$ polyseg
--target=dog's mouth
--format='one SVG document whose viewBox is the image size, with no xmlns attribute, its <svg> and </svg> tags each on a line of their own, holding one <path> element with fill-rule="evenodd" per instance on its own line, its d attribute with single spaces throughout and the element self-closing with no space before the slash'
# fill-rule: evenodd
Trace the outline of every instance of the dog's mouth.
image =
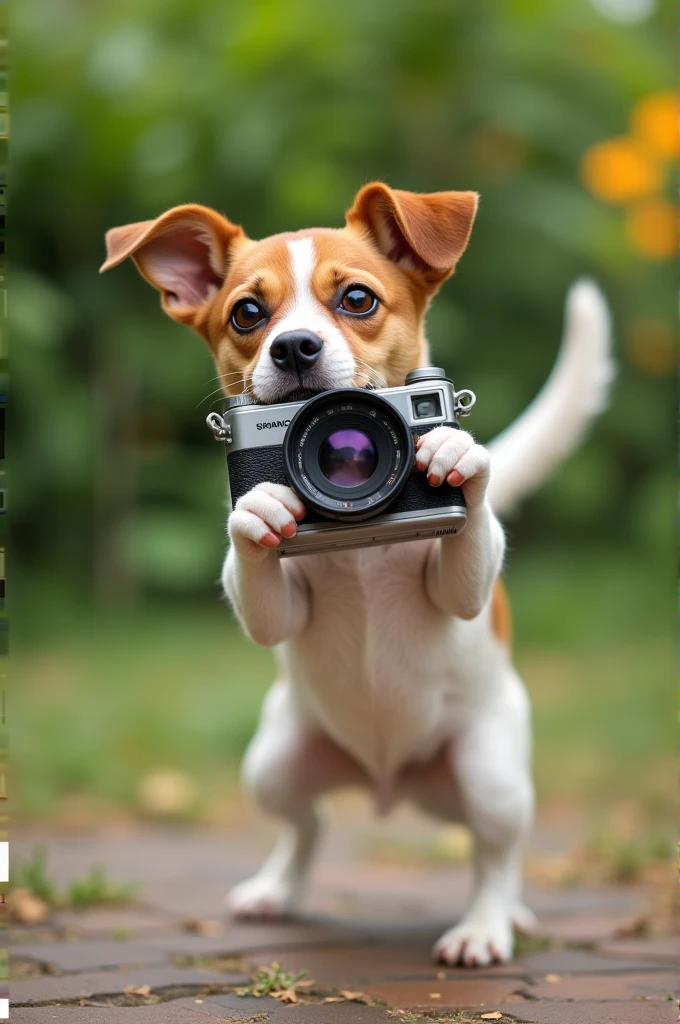
<svg viewBox="0 0 680 1024">
<path fill-rule="evenodd" d="M 298 386 L 285 393 L 286 394 L 267 399 L 263 398 L 258 400 L 258 404 L 273 404 L 289 402 L 303 402 L 329 390 L 334 390 L 334 387 L 311 388 L 302 386 Z M 368 390 L 375 390 L 377 386 L 370 382 L 365 383 L 352 382 L 349 386 L 353 388 Z"/>
<path fill-rule="evenodd" d="M 292 402 L 305 401 L 321 393 L 324 389 L 315 389 L 298 386 L 280 396 L 269 399 L 264 399 L 260 400 L 260 404 L 275 404 L 279 402 Z"/>
</svg>

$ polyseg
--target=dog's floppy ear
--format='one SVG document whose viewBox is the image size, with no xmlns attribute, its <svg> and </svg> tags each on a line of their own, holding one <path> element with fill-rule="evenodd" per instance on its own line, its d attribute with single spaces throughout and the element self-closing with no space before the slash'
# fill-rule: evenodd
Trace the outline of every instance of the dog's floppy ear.
<svg viewBox="0 0 680 1024">
<path fill-rule="evenodd" d="M 458 192 L 453 191 L 422 194 L 392 189 L 381 182 L 372 182 L 361 189 L 346 216 L 347 225 L 369 235 L 384 255 L 404 269 L 415 273 L 429 292 L 433 290 L 452 273 L 458 260 L 466 248 L 477 208 L 478 194 L 470 191 Z"/>
<path fill-rule="evenodd" d="M 161 292 L 163 309 L 173 318 L 195 326 L 196 314 L 220 288 L 225 277 L 230 247 L 237 241 L 245 238 L 243 230 L 212 209 L 196 204 L 188 204 L 173 208 L 156 219 L 113 228 L 106 233 L 107 258 L 99 272 L 110 269 L 129 257 L 133 259 L 143 277 Z"/>
</svg>

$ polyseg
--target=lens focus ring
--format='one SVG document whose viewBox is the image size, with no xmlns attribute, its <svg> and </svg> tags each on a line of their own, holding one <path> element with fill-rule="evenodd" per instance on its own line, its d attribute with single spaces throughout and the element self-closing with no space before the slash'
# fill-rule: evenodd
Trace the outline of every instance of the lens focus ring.
<svg viewBox="0 0 680 1024">
<path fill-rule="evenodd" d="M 341 520 L 354 520 L 368 518 L 387 508 L 403 488 L 413 467 L 414 447 L 410 428 L 399 412 L 384 397 L 357 389 L 347 389 L 324 393 L 309 400 L 293 417 L 284 438 L 282 452 L 285 470 L 291 485 L 306 505 L 329 518 Z"/>
</svg>

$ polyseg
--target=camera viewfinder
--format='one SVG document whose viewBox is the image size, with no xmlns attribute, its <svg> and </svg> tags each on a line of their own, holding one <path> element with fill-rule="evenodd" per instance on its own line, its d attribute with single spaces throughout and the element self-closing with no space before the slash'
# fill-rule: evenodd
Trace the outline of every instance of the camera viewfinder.
<svg viewBox="0 0 680 1024">
<path fill-rule="evenodd" d="M 427 419 L 441 416 L 441 404 L 439 392 L 435 392 L 425 395 L 420 395 L 412 396 L 412 401 L 413 415 L 415 419 Z"/>
</svg>

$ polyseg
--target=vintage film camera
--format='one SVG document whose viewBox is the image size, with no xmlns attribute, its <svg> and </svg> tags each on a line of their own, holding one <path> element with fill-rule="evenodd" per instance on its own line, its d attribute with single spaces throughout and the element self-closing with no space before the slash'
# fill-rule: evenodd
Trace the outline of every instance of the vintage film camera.
<svg viewBox="0 0 680 1024">
<path fill-rule="evenodd" d="M 241 394 L 228 399 L 224 412 L 208 414 L 207 423 L 214 435 L 225 442 L 232 503 L 260 482 L 287 484 L 297 493 L 308 510 L 293 539 L 283 538 L 276 552 L 281 557 L 377 545 L 460 533 L 467 521 L 463 491 L 446 483 L 434 488 L 414 465 L 415 452 L 414 439 L 438 426 L 458 427 L 457 417 L 467 415 L 477 399 L 471 391 L 457 392 L 442 368 L 424 367 L 408 373 L 404 386 L 377 390 L 341 389 L 322 392 L 309 399 L 265 405 Z"/>
</svg>

